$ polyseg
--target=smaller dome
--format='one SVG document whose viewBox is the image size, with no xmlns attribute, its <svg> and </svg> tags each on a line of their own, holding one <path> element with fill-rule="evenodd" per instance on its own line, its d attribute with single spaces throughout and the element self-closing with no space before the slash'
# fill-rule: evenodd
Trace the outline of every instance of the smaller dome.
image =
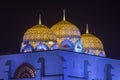
<svg viewBox="0 0 120 80">
<path fill-rule="evenodd" d="M 105 54 L 102 42 L 100 39 L 92 34 L 91 35 L 88 31 L 88 27 L 87 25 L 86 33 L 84 34 L 82 34 L 81 38 L 85 52 L 85 53 L 90 54 L 91 54 L 95 55 L 100 56 L 100 54 L 104 55 L 105 57 Z"/>
<path fill-rule="evenodd" d="M 88 33 L 90 34 L 87 33 L 85 34 L 83 34 L 82 37 L 82 41 L 84 48 L 88 48 L 97 49 L 103 49 L 103 46 L 101 40 L 92 34 Z"/>
<path fill-rule="evenodd" d="M 37 24 L 39 25 L 36 25 L 26 31 L 23 37 L 23 41 L 56 41 L 56 37 L 55 34 L 50 30 L 52 29 L 50 29 L 46 26 L 41 24 Z"/>
</svg>

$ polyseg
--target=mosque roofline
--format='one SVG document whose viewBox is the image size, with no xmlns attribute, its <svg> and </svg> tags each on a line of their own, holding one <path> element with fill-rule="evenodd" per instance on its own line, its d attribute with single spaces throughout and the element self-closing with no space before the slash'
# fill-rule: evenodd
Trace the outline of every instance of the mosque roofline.
<svg viewBox="0 0 120 80">
<path fill-rule="evenodd" d="M 119 60 L 120 61 L 119 59 L 116 59 L 107 57 L 97 56 L 83 53 L 73 52 L 75 51 L 71 51 L 65 50 L 57 49 L 55 50 L 50 50 L 39 52 L 31 52 L 31 54 L 27 53 L 11 53 L 7 54 L 9 53 L 5 54 L 7 53 L 0 55 L 0 57 L 3 56 L 8 56 L 21 55 L 30 55 L 39 54 L 37 53 L 43 54 L 44 53 L 45 54 L 46 53 L 47 55 L 47 52 L 55 52 L 57 51 L 57 55 L 58 53 L 59 55 L 63 52 L 70 52 L 65 54 L 71 54 L 75 55 L 73 54 L 78 55 L 82 55 L 89 56 L 97 58 L 103 58 L 113 60 Z M 53 53 L 52 53 L 51 54 L 55 54 Z M 49 54 L 51 53 L 48 53 Z"/>
</svg>

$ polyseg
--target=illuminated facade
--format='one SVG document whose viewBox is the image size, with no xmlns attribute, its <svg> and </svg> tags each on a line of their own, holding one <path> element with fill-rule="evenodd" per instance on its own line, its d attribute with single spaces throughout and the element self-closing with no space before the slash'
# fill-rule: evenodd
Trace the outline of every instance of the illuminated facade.
<svg viewBox="0 0 120 80">
<path fill-rule="evenodd" d="M 63 20 L 57 23 L 50 28 L 49 28 L 41 23 L 41 17 L 38 24 L 32 27 L 26 31 L 23 37 L 23 40 L 21 44 L 20 53 L 18 54 L 4 55 L 0 56 L 0 80 L 119 80 L 120 78 L 119 74 L 120 68 L 120 60 L 111 59 L 107 58 L 106 57 L 102 42 L 99 38 L 94 35 L 89 33 L 88 29 L 88 25 L 87 24 L 86 33 L 81 35 L 80 31 L 77 26 L 66 20 L 65 16 L 65 12 L 64 10 L 63 16 Z"/>
</svg>

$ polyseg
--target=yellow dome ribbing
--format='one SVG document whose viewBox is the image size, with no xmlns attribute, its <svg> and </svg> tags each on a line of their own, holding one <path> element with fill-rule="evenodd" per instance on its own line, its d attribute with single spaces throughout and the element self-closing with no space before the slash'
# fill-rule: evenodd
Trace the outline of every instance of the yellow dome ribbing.
<svg viewBox="0 0 120 80">
<path fill-rule="evenodd" d="M 61 21 L 56 24 L 51 27 L 53 28 L 51 28 L 56 35 L 57 38 L 61 38 L 68 37 L 70 38 L 75 37 L 80 37 L 80 32 L 78 28 L 73 24 L 65 20 L 66 21 Z"/>
<path fill-rule="evenodd" d="M 89 48 L 96 49 L 103 49 L 103 46 L 101 40 L 93 35 L 94 34 L 87 33 L 85 34 L 83 34 L 82 37 L 82 42 L 85 49 Z"/>
<path fill-rule="evenodd" d="M 102 53 L 105 57 L 105 54 L 102 42 L 100 39 L 92 34 L 89 33 L 88 29 L 88 25 L 87 23 L 86 29 L 86 33 L 84 34 L 82 34 L 81 38 L 85 52 L 88 53 L 89 53 L 89 51 L 96 55 L 101 55 Z"/>
<path fill-rule="evenodd" d="M 23 38 L 23 41 L 56 41 L 56 37 L 55 34 L 50 30 L 52 29 L 50 29 L 46 26 L 41 24 L 37 24 L 39 25 L 36 25 L 26 31 Z"/>
</svg>

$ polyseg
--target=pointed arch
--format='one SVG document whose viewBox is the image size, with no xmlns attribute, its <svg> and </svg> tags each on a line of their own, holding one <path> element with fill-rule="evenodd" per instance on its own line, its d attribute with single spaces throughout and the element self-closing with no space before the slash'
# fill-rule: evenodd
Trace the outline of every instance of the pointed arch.
<svg viewBox="0 0 120 80">
<path fill-rule="evenodd" d="M 49 49 L 47 45 L 45 44 L 38 44 L 35 49 L 35 51 L 45 51 Z"/>
<path fill-rule="evenodd" d="M 32 45 L 28 43 L 30 42 L 26 41 L 22 44 L 26 45 L 21 49 L 21 52 L 26 53 L 33 52 L 33 50 L 34 50 Z"/>
<path fill-rule="evenodd" d="M 40 74 L 41 72 L 41 77 L 44 76 L 45 70 L 45 58 L 44 57 L 40 57 L 37 62 L 40 63 L 41 63 Z"/>
<path fill-rule="evenodd" d="M 24 47 L 22 50 L 23 53 L 26 53 L 33 52 L 33 48 L 30 44 L 25 46 Z"/>
<path fill-rule="evenodd" d="M 62 41 L 60 45 L 60 49 L 70 50 L 74 50 L 74 45 L 72 41 L 65 39 L 67 40 Z"/>
<path fill-rule="evenodd" d="M 75 47 L 74 48 L 75 52 L 79 52 L 83 53 L 84 52 L 83 43 L 82 45 L 81 39 L 77 40 L 75 43 Z"/>
<path fill-rule="evenodd" d="M 53 50 L 58 49 L 58 45 L 57 44 L 53 44 L 50 49 Z"/>
<path fill-rule="evenodd" d="M 17 78 L 34 78 L 36 76 L 34 67 L 31 65 L 27 63 L 23 63 L 25 64 L 20 65 L 16 70 L 14 74 L 14 77 Z"/>
<path fill-rule="evenodd" d="M 112 69 L 114 69 L 114 67 L 110 64 L 105 64 L 104 69 L 104 80 L 112 80 L 112 78 L 114 74 L 112 74 Z"/>
</svg>

